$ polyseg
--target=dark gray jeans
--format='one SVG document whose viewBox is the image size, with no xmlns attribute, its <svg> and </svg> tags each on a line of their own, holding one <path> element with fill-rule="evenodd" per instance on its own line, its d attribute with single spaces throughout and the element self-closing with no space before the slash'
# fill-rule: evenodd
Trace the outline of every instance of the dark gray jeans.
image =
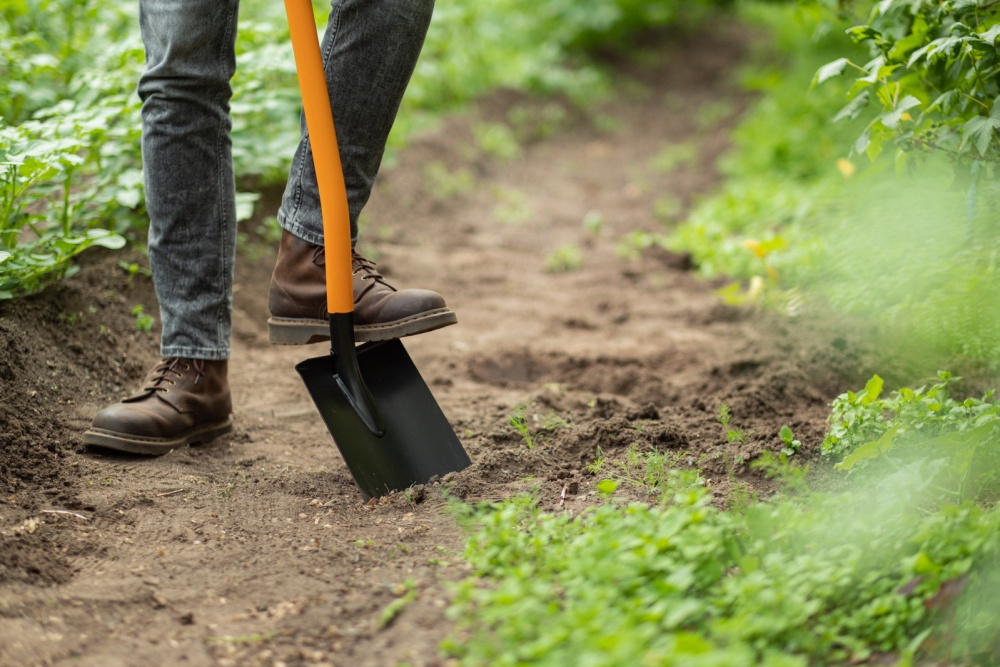
<svg viewBox="0 0 1000 667">
<path fill-rule="evenodd" d="M 146 52 L 146 68 L 137 88 L 142 101 L 142 143 L 147 207 L 150 218 L 149 255 L 163 326 L 161 354 L 206 359 L 228 359 L 230 352 L 233 271 L 236 233 L 234 176 L 231 153 L 229 103 L 232 93 L 230 81 L 235 72 L 235 43 L 239 0 L 139 0 L 141 30 Z M 433 8 L 433 0 L 334 0 L 322 48 L 352 220 L 352 236 L 357 237 L 357 218 L 368 199 L 398 107 L 424 41 Z M 278 218 L 282 228 L 312 243 L 322 244 L 323 234 L 317 186 L 308 139 L 303 127 L 303 137 L 294 157 Z"/>
</svg>

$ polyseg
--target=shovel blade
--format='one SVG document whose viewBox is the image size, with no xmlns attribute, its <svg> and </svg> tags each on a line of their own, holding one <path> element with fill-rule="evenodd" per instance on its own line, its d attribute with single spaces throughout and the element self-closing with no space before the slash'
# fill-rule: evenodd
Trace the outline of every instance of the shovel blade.
<svg viewBox="0 0 1000 667">
<path fill-rule="evenodd" d="M 471 462 L 448 421 L 400 341 L 395 340 L 367 343 L 357 348 L 358 364 L 362 377 L 383 420 L 384 435 L 374 434 L 356 412 L 338 381 L 335 357 L 331 354 L 305 360 L 296 367 L 358 486 L 366 498 L 378 497 L 429 481 L 433 477 L 465 469 Z"/>
</svg>

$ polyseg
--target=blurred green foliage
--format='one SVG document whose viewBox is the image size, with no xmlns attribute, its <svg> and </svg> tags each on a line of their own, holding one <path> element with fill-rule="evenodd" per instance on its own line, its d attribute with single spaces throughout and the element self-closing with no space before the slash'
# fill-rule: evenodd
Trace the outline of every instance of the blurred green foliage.
<svg viewBox="0 0 1000 667">
<path fill-rule="evenodd" d="M 744 77 L 745 85 L 761 94 L 733 134 L 735 147 L 719 165 L 726 179 L 720 192 L 697 203 L 685 223 L 675 229 L 667 245 L 693 254 L 702 273 L 728 275 L 741 281 L 722 294 L 733 302 L 757 301 L 795 312 L 814 305 L 833 306 L 831 314 L 860 315 L 875 324 L 881 348 L 910 361 L 916 373 L 929 374 L 942 367 L 1000 367 L 1000 304 L 993 296 L 1000 287 L 997 260 L 1000 245 L 993 216 L 998 200 L 997 185 L 990 179 L 969 177 L 969 163 L 934 153 L 921 162 L 858 156 L 856 138 L 867 129 L 866 118 L 831 118 L 852 92 L 852 82 L 834 76 L 819 86 L 810 87 L 816 71 L 835 56 L 863 59 L 866 45 L 853 45 L 846 35 L 852 23 L 846 18 L 817 3 L 743 5 L 743 17 L 766 26 L 787 65 L 784 69 L 750 68 Z"/>
</svg>

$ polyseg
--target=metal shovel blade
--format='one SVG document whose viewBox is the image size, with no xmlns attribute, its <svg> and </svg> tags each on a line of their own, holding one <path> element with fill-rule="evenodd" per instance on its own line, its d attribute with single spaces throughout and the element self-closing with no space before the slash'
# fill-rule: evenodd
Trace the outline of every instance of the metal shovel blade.
<svg viewBox="0 0 1000 667">
<path fill-rule="evenodd" d="M 384 434 L 375 434 L 357 412 L 337 376 L 336 356 L 331 354 L 305 360 L 296 367 L 355 480 L 366 498 L 378 497 L 429 481 L 433 477 L 465 469 L 471 462 L 448 421 L 400 341 L 395 340 L 367 343 L 357 348 L 358 367 L 383 422 Z"/>
</svg>

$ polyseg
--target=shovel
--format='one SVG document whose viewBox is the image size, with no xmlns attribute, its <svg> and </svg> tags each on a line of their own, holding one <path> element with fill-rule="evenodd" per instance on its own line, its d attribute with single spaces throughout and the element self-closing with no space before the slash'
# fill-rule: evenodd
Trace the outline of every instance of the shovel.
<svg viewBox="0 0 1000 667">
<path fill-rule="evenodd" d="M 311 0 L 285 0 L 294 54 L 319 187 L 325 242 L 327 295 L 331 337 L 331 354 L 300 362 L 296 367 L 322 416 L 351 473 L 366 499 L 385 495 L 467 467 L 471 461 L 399 339 L 355 345 L 354 330 L 350 224 L 346 191 Z"/>
</svg>

